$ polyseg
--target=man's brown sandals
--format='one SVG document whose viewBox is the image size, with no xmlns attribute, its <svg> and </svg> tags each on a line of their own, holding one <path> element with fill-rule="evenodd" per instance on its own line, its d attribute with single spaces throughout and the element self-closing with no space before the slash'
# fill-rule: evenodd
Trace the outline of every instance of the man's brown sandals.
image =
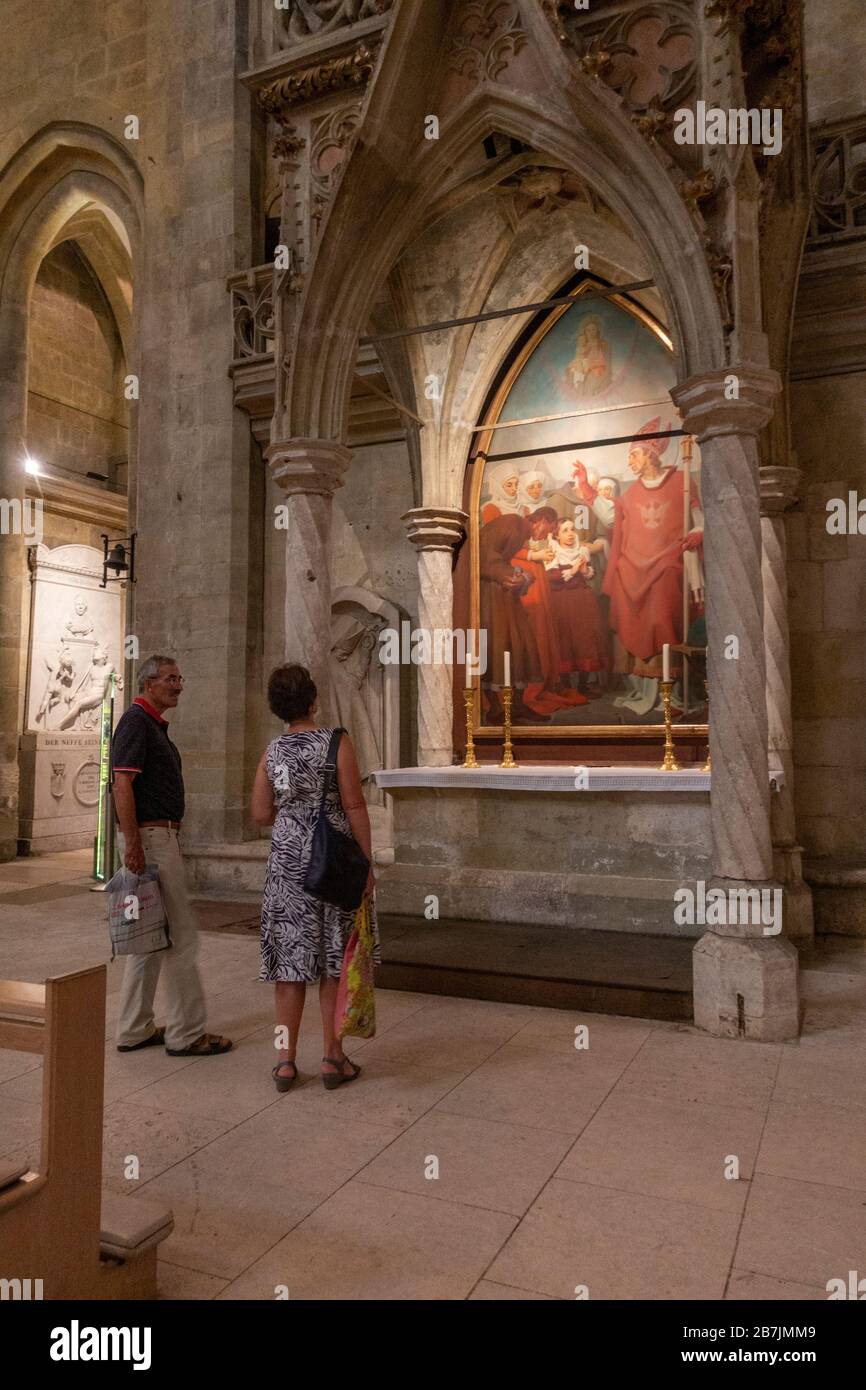
<svg viewBox="0 0 866 1390">
<path fill-rule="evenodd" d="M 165 1031 L 165 1027 L 158 1027 L 149 1037 L 138 1043 L 129 1045 L 118 1045 L 116 1050 L 121 1053 L 132 1052 L 152 1046 L 161 1045 L 164 1043 Z"/>
<path fill-rule="evenodd" d="M 173 1056 L 188 1056 L 193 1057 L 217 1055 L 230 1051 L 233 1045 L 230 1039 L 217 1035 L 212 1035 L 205 1033 L 187 1048 L 179 1050 L 166 1049 L 167 1054 Z"/>
</svg>

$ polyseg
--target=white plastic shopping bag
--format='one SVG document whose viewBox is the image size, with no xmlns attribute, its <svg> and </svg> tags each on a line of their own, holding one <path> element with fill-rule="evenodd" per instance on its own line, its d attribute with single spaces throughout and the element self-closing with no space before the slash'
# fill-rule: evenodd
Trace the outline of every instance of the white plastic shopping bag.
<svg viewBox="0 0 866 1390">
<path fill-rule="evenodd" d="M 112 960 L 118 955 L 136 955 L 149 954 L 168 948 L 171 944 L 169 929 L 159 884 L 158 866 L 146 865 L 143 875 L 137 875 L 122 866 L 107 885 L 109 909 L 109 929 L 112 946 Z"/>
</svg>

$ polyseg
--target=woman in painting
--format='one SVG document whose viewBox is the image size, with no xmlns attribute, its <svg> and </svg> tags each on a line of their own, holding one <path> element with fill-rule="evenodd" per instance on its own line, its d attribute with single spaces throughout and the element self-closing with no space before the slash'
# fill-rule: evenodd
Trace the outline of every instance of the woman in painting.
<svg viewBox="0 0 866 1390">
<path fill-rule="evenodd" d="M 490 498 L 481 508 L 481 520 L 484 525 L 502 516 L 521 516 L 525 514 L 522 502 L 519 497 L 520 479 L 519 469 L 506 461 L 489 472 Z"/>
<path fill-rule="evenodd" d="M 607 634 L 598 600 L 590 585 L 593 574 L 591 554 L 603 550 L 604 543 L 601 539 L 588 544 L 579 542 L 573 519 L 560 519 L 550 545 L 552 557 L 546 564 L 556 631 L 561 675 L 578 673 L 580 691 L 591 698 L 599 692 L 589 692 L 586 679 L 590 673 L 607 670 L 609 666 Z"/>
<path fill-rule="evenodd" d="M 575 354 L 567 370 L 567 378 L 573 390 L 581 397 L 593 397 L 605 392 L 611 381 L 610 347 L 603 335 L 602 324 L 599 315 L 589 315 L 583 322 L 577 336 Z"/>
</svg>

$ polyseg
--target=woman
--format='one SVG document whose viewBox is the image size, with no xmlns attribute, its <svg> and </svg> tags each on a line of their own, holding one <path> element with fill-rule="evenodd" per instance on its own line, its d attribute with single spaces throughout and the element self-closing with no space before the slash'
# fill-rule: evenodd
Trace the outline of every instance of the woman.
<svg viewBox="0 0 866 1390">
<path fill-rule="evenodd" d="M 486 480 L 490 490 L 490 499 L 481 507 L 481 520 L 483 525 L 506 515 L 524 515 L 523 505 L 519 497 L 520 479 L 519 471 L 510 464 L 506 462 L 490 470 Z"/>
<path fill-rule="evenodd" d="M 575 355 L 569 365 L 568 372 L 572 387 L 579 396 L 597 396 L 607 389 L 611 381 L 610 351 L 609 346 L 603 335 L 602 320 L 596 315 L 590 315 L 583 321 L 577 337 Z"/>
<path fill-rule="evenodd" d="M 298 1077 L 295 1056 L 307 985 L 318 980 L 324 1044 L 322 1079 L 327 1090 L 357 1078 L 361 1069 L 346 1057 L 334 1031 L 336 997 L 344 952 L 356 914 L 325 903 L 305 892 L 303 886 L 320 805 L 326 758 L 333 729 L 318 729 L 314 723 L 317 689 L 308 671 L 300 665 L 284 665 L 273 670 L 267 687 L 270 710 L 288 726 L 286 732 L 270 743 L 259 764 L 254 781 L 251 810 L 258 826 L 274 825 L 262 907 L 262 964 L 259 979 L 275 982 L 275 1021 L 287 1031 L 288 1046 L 281 1049 L 273 1074 L 278 1092 L 288 1091 Z M 340 740 L 337 756 L 336 783 L 326 802 L 326 814 L 336 829 L 354 836 L 372 865 L 371 830 L 354 749 L 345 733 Z M 373 893 L 374 881 L 372 866 L 364 892 Z M 375 961 L 379 959 L 374 917 Z"/>
</svg>

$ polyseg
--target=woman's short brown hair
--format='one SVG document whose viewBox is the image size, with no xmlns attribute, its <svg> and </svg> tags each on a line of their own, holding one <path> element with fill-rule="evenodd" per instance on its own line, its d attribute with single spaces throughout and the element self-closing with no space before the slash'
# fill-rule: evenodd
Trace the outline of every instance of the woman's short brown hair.
<svg viewBox="0 0 866 1390">
<path fill-rule="evenodd" d="M 268 701 L 270 709 L 275 715 L 286 723 L 303 718 L 309 713 L 317 697 L 317 688 L 308 670 L 302 666 L 295 664 L 287 664 L 275 668 L 271 673 L 268 684 Z"/>
</svg>

